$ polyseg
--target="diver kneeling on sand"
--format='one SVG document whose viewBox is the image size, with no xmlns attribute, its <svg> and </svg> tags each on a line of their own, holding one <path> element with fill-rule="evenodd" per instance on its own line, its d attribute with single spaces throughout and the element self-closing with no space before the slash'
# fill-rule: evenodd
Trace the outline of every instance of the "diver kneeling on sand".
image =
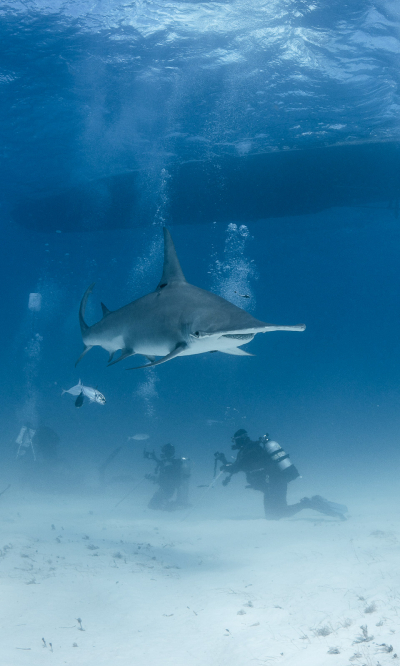
<svg viewBox="0 0 400 666">
<path fill-rule="evenodd" d="M 170 511 L 189 507 L 188 498 L 188 491 L 190 472 L 188 458 L 175 458 L 175 449 L 173 445 L 169 443 L 161 448 L 160 458 L 157 458 L 154 452 L 144 451 L 144 457 L 156 461 L 156 467 L 153 475 L 148 474 L 144 477 L 160 486 L 149 502 L 148 507 L 152 509 L 157 509 Z M 173 498 L 176 491 L 176 496 L 173 500 Z"/>
<path fill-rule="evenodd" d="M 309 498 L 305 497 L 296 504 L 292 505 L 287 505 L 287 487 L 289 482 L 299 477 L 299 473 L 296 468 L 291 462 L 289 457 L 277 442 L 270 440 L 268 435 L 261 437 L 256 441 L 251 441 L 246 430 L 240 428 L 232 437 L 232 450 L 239 450 L 236 459 L 233 463 L 229 463 L 223 453 L 215 452 L 215 462 L 220 461 L 224 464 L 220 468 L 222 472 L 229 474 L 222 482 L 225 486 L 229 483 L 233 475 L 239 472 L 245 472 L 248 484 L 247 488 L 263 491 L 264 497 L 264 507 L 266 519 L 279 520 L 280 518 L 292 516 L 304 509 L 312 509 L 324 514 L 344 520 L 346 519 L 343 514 L 348 510 L 345 506 L 330 502 L 320 496 Z"/>
</svg>

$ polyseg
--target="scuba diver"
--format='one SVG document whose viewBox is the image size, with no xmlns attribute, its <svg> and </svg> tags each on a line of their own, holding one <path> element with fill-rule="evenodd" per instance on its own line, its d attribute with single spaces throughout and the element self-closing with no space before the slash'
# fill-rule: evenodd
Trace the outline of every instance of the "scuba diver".
<svg viewBox="0 0 400 666">
<path fill-rule="evenodd" d="M 15 442 L 18 446 L 16 458 L 29 457 L 35 462 L 39 459 L 39 461 L 47 463 L 53 463 L 57 461 L 58 457 L 58 446 L 60 439 L 57 433 L 49 427 L 42 424 L 35 429 L 28 423 L 21 428 L 18 436 Z"/>
<path fill-rule="evenodd" d="M 144 457 L 155 461 L 156 463 L 154 474 L 146 474 L 145 478 L 152 481 L 160 487 L 152 497 L 148 505 L 149 508 L 170 511 L 177 509 L 186 508 L 190 506 L 188 502 L 188 492 L 190 472 L 188 458 L 175 458 L 175 447 L 169 443 L 161 447 L 161 451 L 160 458 L 157 458 L 154 452 L 144 451 Z"/>
<path fill-rule="evenodd" d="M 19 446 L 16 453 L 16 459 L 24 457 L 28 458 L 28 454 L 29 452 L 33 461 L 36 461 L 36 455 L 35 448 L 33 442 L 36 432 L 36 431 L 29 422 L 25 426 L 21 427 L 20 431 L 14 443 Z"/>
<path fill-rule="evenodd" d="M 16 462 L 16 469 L 19 481 L 23 484 L 34 488 L 43 487 L 54 488 L 63 482 L 65 471 L 64 463 L 59 455 L 60 436 L 53 429 L 42 423 L 35 427 L 28 421 L 20 430 L 14 444 L 16 448 L 15 456 Z"/>
<path fill-rule="evenodd" d="M 299 472 L 291 462 L 289 457 L 277 442 L 270 440 L 268 434 L 255 441 L 251 441 L 246 430 L 240 428 L 232 437 L 232 450 L 238 450 L 236 460 L 230 464 L 223 453 L 218 452 L 214 453 L 215 461 L 214 473 L 219 460 L 223 463 L 219 470 L 229 475 L 222 482 L 225 487 L 235 473 L 242 472 L 246 473 L 247 487 L 263 492 L 265 516 L 270 520 L 278 520 L 284 517 L 289 517 L 305 509 L 313 509 L 319 512 L 343 520 L 347 520 L 343 514 L 348 510 L 345 506 L 329 502 L 320 496 L 306 497 L 293 505 L 287 505 L 287 487 L 289 482 L 299 477 Z"/>
</svg>

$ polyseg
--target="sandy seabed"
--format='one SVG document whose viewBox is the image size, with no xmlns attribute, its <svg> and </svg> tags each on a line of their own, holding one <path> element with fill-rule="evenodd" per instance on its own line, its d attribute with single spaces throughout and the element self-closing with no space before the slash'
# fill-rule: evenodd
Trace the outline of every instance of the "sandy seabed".
<svg viewBox="0 0 400 666">
<path fill-rule="evenodd" d="M 209 519 L 207 511 L 218 505 L 218 496 L 209 494 L 201 510 L 169 514 L 152 512 L 132 496 L 115 509 L 117 496 L 12 493 L 12 488 L 0 498 L 0 522 L 1 630 L 0 662 L 2 666 L 42 665 L 201 666 L 242 666 L 246 664 L 268 664 L 304 666 L 388 665 L 400 662 L 400 513 L 365 505 L 350 514 L 344 523 L 308 511 L 275 523 L 244 515 Z"/>
</svg>

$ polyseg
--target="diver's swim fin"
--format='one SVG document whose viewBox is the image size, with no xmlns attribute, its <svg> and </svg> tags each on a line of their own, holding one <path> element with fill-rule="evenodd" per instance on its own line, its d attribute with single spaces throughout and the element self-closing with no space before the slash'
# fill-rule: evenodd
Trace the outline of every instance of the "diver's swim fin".
<svg viewBox="0 0 400 666">
<path fill-rule="evenodd" d="M 348 513 L 348 510 L 347 506 L 333 502 L 326 500 L 324 501 L 328 504 L 331 509 L 339 513 L 343 514 Z"/>
<path fill-rule="evenodd" d="M 339 517 L 342 521 L 346 520 L 346 518 L 343 514 L 347 512 L 347 507 L 344 505 L 340 505 L 329 501 L 322 497 L 317 495 L 311 498 L 309 507 L 321 513 L 334 517 Z"/>
</svg>

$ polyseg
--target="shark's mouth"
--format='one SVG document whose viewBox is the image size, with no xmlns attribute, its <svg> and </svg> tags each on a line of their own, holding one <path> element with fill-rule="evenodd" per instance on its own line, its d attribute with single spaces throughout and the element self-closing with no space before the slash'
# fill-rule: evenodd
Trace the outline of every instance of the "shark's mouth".
<svg viewBox="0 0 400 666">
<path fill-rule="evenodd" d="M 224 334 L 222 337 L 230 339 L 240 340 L 245 341 L 249 341 L 253 339 L 254 338 L 254 334 Z"/>
</svg>

